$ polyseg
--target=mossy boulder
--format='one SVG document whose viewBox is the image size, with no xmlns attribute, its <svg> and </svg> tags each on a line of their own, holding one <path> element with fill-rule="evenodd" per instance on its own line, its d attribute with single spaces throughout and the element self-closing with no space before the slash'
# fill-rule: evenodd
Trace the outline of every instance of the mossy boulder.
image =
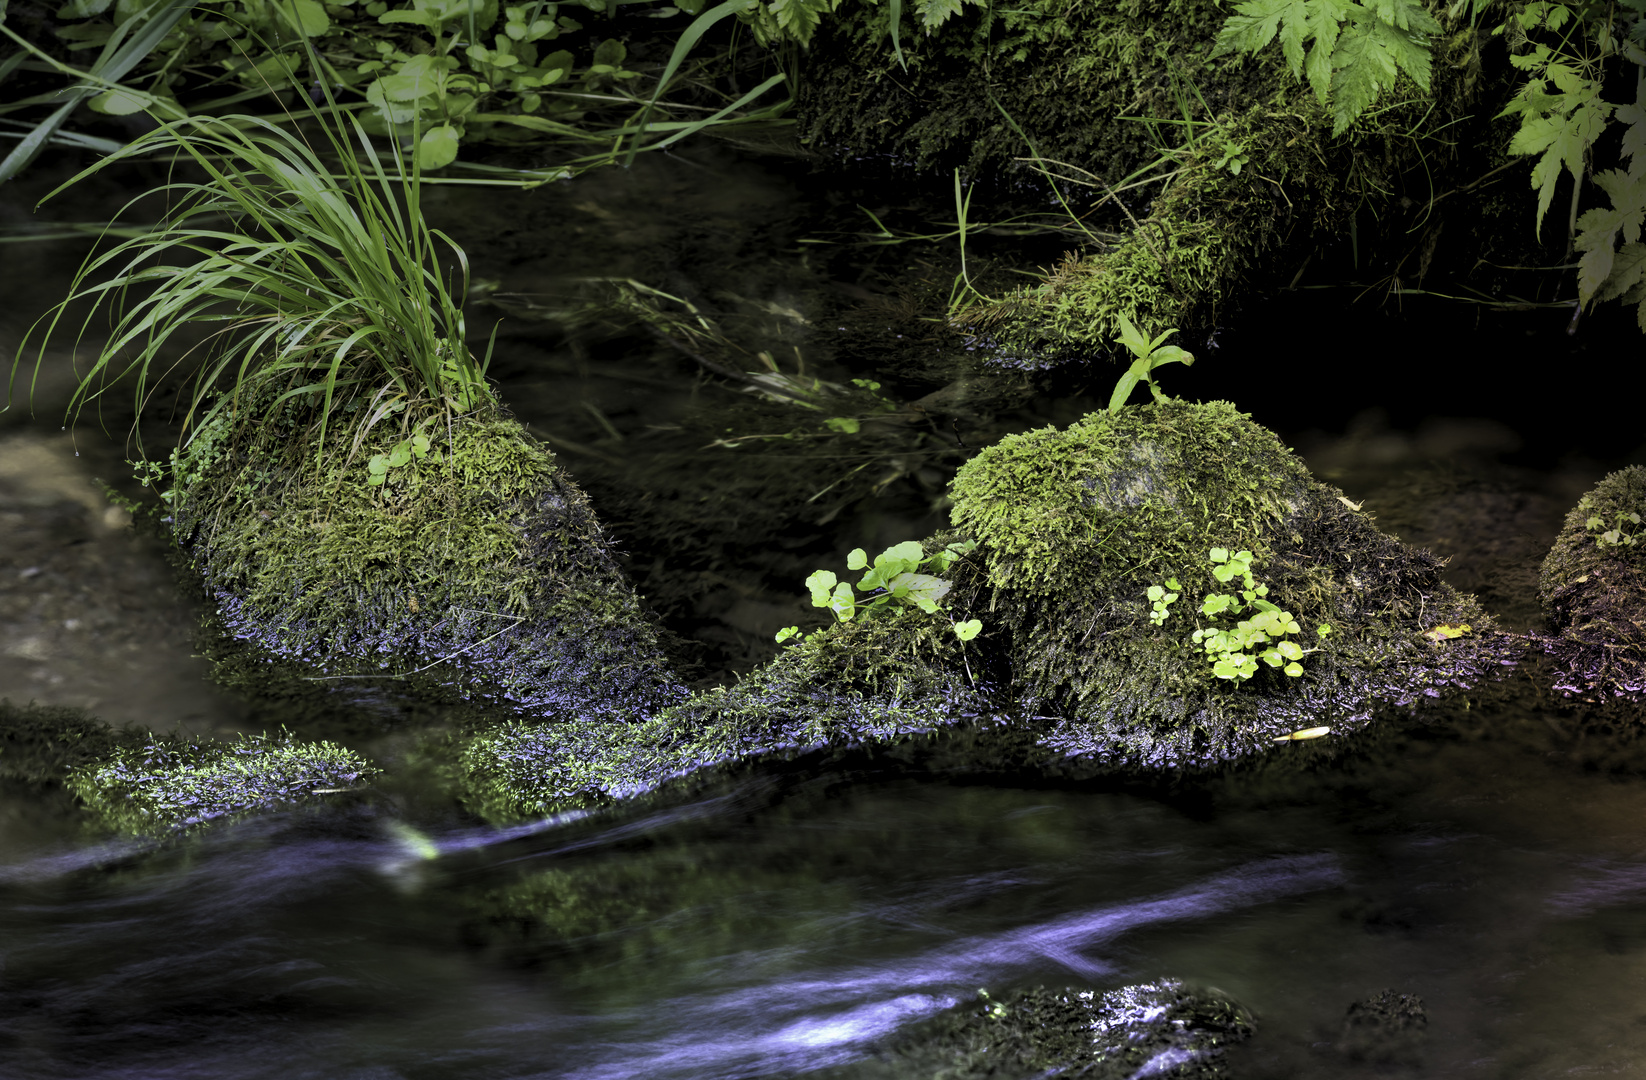
<svg viewBox="0 0 1646 1080">
<path fill-rule="evenodd" d="M 1440 560 L 1382 534 L 1339 490 L 1319 482 L 1276 436 L 1228 404 L 1170 401 L 1089 416 L 1063 430 L 1045 428 L 1005 439 L 967 463 L 953 484 L 955 526 L 979 543 L 970 575 L 956 583 L 955 600 L 993 629 L 984 636 L 1004 656 L 1017 709 L 1050 723 L 1040 741 L 1060 754 L 1126 767 L 1202 766 L 1263 751 L 1293 732 L 1325 727 L 1342 734 L 1368 722 L 1380 702 L 1405 707 L 1487 676 L 1514 653 L 1473 598 L 1457 593 L 1440 579 Z M 1264 603 L 1280 610 L 1291 629 L 1240 650 L 1249 678 L 1220 675 L 1214 659 L 1234 660 L 1237 652 L 1209 650 L 1207 635 L 1258 622 Z M 1172 582 L 1179 597 L 1159 622 L 1147 590 Z M 1250 585 L 1215 560 L 1213 548 L 1231 556 L 1249 552 Z M 1209 615 L 1213 596 L 1231 597 L 1231 609 Z M 1285 640 L 1296 646 L 1269 659 L 1260 656 Z M 1267 593 L 1246 599 L 1255 584 Z"/>
<path fill-rule="evenodd" d="M 1571 510 L 1540 571 L 1539 596 L 1556 638 L 1552 645 L 1559 673 L 1558 687 L 1568 693 L 1606 697 L 1637 696 L 1646 690 L 1646 524 L 1646 466 L 1634 465 L 1608 475 Z"/>
<path fill-rule="evenodd" d="M 424 694 L 445 690 L 536 715 L 630 720 L 649 716 L 684 697 L 659 647 L 654 627 L 619 568 L 587 499 L 546 450 L 500 408 L 403 421 L 392 412 L 370 427 L 345 410 L 322 427 L 314 413 L 290 399 L 284 406 L 223 413 L 194 438 L 174 496 L 174 534 L 200 572 L 228 631 L 276 658 L 301 660 L 311 674 L 338 687 L 378 694 L 408 684 Z"/>
<path fill-rule="evenodd" d="M 648 792 L 669 781 L 731 762 L 896 741 L 955 726 L 1000 724 L 1005 715 L 987 686 L 974 682 L 962 654 L 963 647 L 946 622 L 909 609 L 877 620 L 840 624 L 818 632 L 731 687 L 713 688 L 644 722 L 629 724 L 593 720 L 541 723 L 512 722 L 481 733 L 468 743 L 461 756 L 461 791 L 470 808 L 492 819 L 510 819 L 559 809 L 595 805 Z"/>
</svg>

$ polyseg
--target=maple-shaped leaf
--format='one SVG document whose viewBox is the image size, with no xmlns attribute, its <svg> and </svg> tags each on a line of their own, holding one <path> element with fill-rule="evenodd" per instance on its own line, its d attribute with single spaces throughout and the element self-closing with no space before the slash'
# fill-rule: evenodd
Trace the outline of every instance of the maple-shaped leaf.
<svg viewBox="0 0 1646 1080">
<path fill-rule="evenodd" d="M 1254 54 L 1267 47 L 1278 35 L 1281 39 L 1282 52 L 1294 77 L 1298 76 L 1303 60 L 1303 46 L 1308 29 L 1309 5 L 1303 0 L 1247 0 L 1235 6 L 1237 14 L 1228 18 L 1220 31 L 1213 53 L 1213 57 L 1235 52 Z"/>
<path fill-rule="evenodd" d="M 1367 5 L 1380 20 L 1399 29 L 1421 34 L 1432 34 L 1441 32 L 1441 26 L 1427 10 L 1421 0 L 1371 0 Z"/>
<path fill-rule="evenodd" d="M 1351 23 L 1343 29 L 1333 60 L 1334 71 L 1331 91 L 1334 120 L 1333 137 L 1341 134 L 1376 98 L 1382 88 L 1393 84 L 1400 71 L 1404 71 L 1423 89 L 1428 90 L 1430 78 L 1430 59 L 1427 45 L 1419 36 L 1391 25 L 1362 7 L 1351 16 Z"/>
<path fill-rule="evenodd" d="M 936 29 L 953 16 L 960 12 L 965 3 L 982 4 L 984 0 L 916 0 L 916 10 L 922 25 L 928 32 Z"/>
<path fill-rule="evenodd" d="M 830 0 L 769 0 L 768 9 L 775 18 L 780 29 L 803 46 L 807 45 L 823 14 L 833 9 Z"/>
<path fill-rule="evenodd" d="M 1539 194 L 1535 233 L 1540 235 L 1541 223 L 1549 207 L 1563 166 L 1577 184 L 1583 176 L 1585 151 L 1601 136 L 1613 106 L 1599 99 L 1600 85 L 1598 81 L 1585 80 L 1575 93 L 1547 94 L 1541 80 L 1530 80 L 1540 86 L 1527 88 L 1501 115 L 1521 113 L 1521 126 L 1512 138 L 1508 149 L 1511 154 L 1541 154 L 1532 172 L 1532 184 Z"/>
</svg>

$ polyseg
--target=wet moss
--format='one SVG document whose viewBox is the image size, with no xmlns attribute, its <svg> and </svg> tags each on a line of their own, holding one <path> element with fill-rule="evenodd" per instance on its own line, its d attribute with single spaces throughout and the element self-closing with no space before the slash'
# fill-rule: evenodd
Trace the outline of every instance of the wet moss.
<svg viewBox="0 0 1646 1080">
<path fill-rule="evenodd" d="M 1477 604 L 1440 581 L 1440 560 L 1384 535 L 1336 489 L 1316 481 L 1274 435 L 1228 405 L 1171 401 L 1091 416 L 1062 431 L 1043 429 L 1004 440 L 963 468 L 954 485 L 956 526 L 980 543 L 955 585 L 955 601 L 994 626 L 1017 708 L 1050 723 L 1040 743 L 1065 755 L 1118 766 L 1152 769 L 1206 765 L 1262 751 L 1291 731 L 1323 726 L 1346 732 L 1368 722 L 1378 701 L 1408 706 L 1483 678 L 1514 652 Z M 1192 631 L 1217 625 L 1199 610 L 1202 597 L 1234 588 L 1215 579 L 1208 553 L 1213 547 L 1252 551 L 1254 577 L 1302 627 L 1304 675 L 1291 678 L 1262 664 L 1248 683 L 1218 677 Z M 1177 579 L 1182 597 L 1163 624 L 1153 622 L 1146 589 Z M 1436 626 L 1470 626 L 1462 637 L 1429 640 Z M 1324 622 L 1334 631 L 1322 640 L 1314 632 Z"/>
<path fill-rule="evenodd" d="M 363 431 L 346 416 L 334 418 L 322 437 L 314 415 L 289 402 L 258 417 L 255 408 L 224 416 L 198 437 L 192 472 L 180 478 L 174 529 L 217 602 L 218 614 L 231 634 L 338 684 L 404 679 L 430 672 L 465 696 L 528 711 L 636 718 L 681 699 L 648 619 L 618 568 L 585 496 L 513 419 L 498 410 L 401 424 L 391 418 Z M 415 436 L 427 438 L 430 452 L 388 469 L 385 482 L 371 485 L 367 462 Z"/>
<path fill-rule="evenodd" d="M 1255 1028 L 1248 1012 L 1216 991 L 1194 990 L 1174 979 L 1104 991 L 1038 988 L 1010 992 L 997 998 L 981 991 L 977 999 L 907 1031 L 851 1071 L 852 1076 L 957 1080 L 1004 1076 L 1077 1076 L 1101 1080 L 1124 1080 L 1148 1076 L 1206 1078 L 1230 1075 L 1222 1057 L 1223 1048 L 1249 1038 Z"/>
<path fill-rule="evenodd" d="M 1539 596 L 1557 640 L 1553 645 L 1557 666 L 1557 685 L 1565 692 L 1605 697 L 1641 694 L 1646 684 L 1646 525 L 1646 466 L 1634 465 L 1606 476 L 1594 489 L 1584 495 L 1569 513 L 1540 571 Z"/>
<path fill-rule="evenodd" d="M 818 632 L 734 685 L 704 691 L 642 723 L 626 724 L 586 720 L 541 723 L 509 722 L 475 736 L 462 753 L 462 787 L 467 805 L 487 818 L 504 820 L 632 797 L 704 769 L 736 761 L 887 742 L 959 725 L 997 723 L 1002 716 L 985 684 L 973 683 L 962 646 L 945 619 L 908 609 L 876 620 L 835 625 Z"/>
<path fill-rule="evenodd" d="M 977 177 L 1027 171 L 1021 160 L 1030 151 L 1006 115 L 1033 140 L 1042 158 L 1094 168 L 1112 185 L 1159 156 L 1158 132 L 1131 116 L 1181 120 L 1180 105 L 1202 113 L 1190 85 L 1196 85 L 1214 110 L 1268 91 L 1279 65 L 1209 57 L 1226 12 L 1201 0 L 1126 0 L 1113 4 L 1079 4 L 1064 0 L 1032 0 L 1005 9 L 964 7 L 933 34 L 915 26 L 912 7 L 905 8 L 901 42 L 906 67 L 892 52 L 886 6 L 843 7 L 825 22 L 809 53 L 808 73 L 798 92 L 802 135 L 818 149 L 858 163 L 886 160 L 923 173 L 961 168 Z"/>
<path fill-rule="evenodd" d="M 178 737 L 150 737 L 138 745 L 121 746 L 102 759 L 77 766 L 68 773 L 67 785 L 101 824 L 115 831 L 135 835 L 158 835 L 237 815 L 289 806 L 363 786 L 379 770 L 354 753 L 330 743 L 301 743 L 282 735 L 243 736 L 233 742 L 199 742 Z"/>
</svg>

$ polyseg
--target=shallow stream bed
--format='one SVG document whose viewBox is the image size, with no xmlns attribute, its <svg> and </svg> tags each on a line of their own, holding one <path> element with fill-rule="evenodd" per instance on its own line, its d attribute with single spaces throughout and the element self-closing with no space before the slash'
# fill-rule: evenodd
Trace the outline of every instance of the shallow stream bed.
<svg viewBox="0 0 1646 1080">
<path fill-rule="evenodd" d="M 751 764 L 704 793 L 506 828 L 485 826 L 403 783 L 335 805 L 231 823 L 163 844 L 90 835 L 68 804 L 0 794 L 0 1077 L 325 1079 L 934 1076 L 908 1048 L 926 1017 L 1022 986 L 1109 988 L 1166 977 L 1223 991 L 1251 1012 L 1257 1034 L 1226 1057 L 1230 1077 L 1646 1075 L 1646 746 L 1602 709 L 1560 701 L 1534 658 L 1490 684 L 1355 740 L 1301 742 L 1222 775 L 1144 783 L 976 767 L 963 733 L 891 750 Z M 625 337 L 538 331 L 522 312 L 560 307 L 596 272 L 713 298 L 755 349 L 799 348 L 829 378 L 877 374 L 831 344 L 817 322 L 859 300 L 891 312 L 874 267 L 853 280 L 810 248 L 802 194 L 783 173 L 707 152 L 635 177 L 442 209 L 494 291 L 515 297 L 496 364 L 505 401 L 546 434 L 631 554 L 631 570 L 678 632 L 700 643 L 699 680 L 721 681 L 769 656 L 771 629 L 807 614 L 800 579 L 853 546 L 920 536 L 943 523 L 942 484 L 975 435 L 1069 420 L 1094 405 L 1074 387 L 903 441 L 829 443 L 799 465 L 819 489 L 860 466 L 874 482 L 838 502 L 804 500 L 789 534 L 747 552 L 709 538 L 676 548 L 644 529 L 675 516 L 624 491 L 621 474 L 683 454 L 697 396 L 736 395 Z M 58 429 L 59 378 L 37 416 L 0 426 L 0 697 L 86 708 L 110 721 L 215 735 L 263 728 L 279 711 L 210 687 L 191 632 L 199 612 L 173 584 L 160 547 L 129 538 L 89 481 L 117 477 L 124 451 L 87 424 L 78 460 Z M 1569 506 L 1637 446 L 1597 423 L 1591 439 L 1521 426 L 1523 409 L 1386 399 L 1368 377 L 1362 412 L 1229 386 L 1258 366 L 1277 315 L 1269 308 L 1169 387 L 1190 397 L 1231 396 L 1293 440 L 1317 473 L 1365 503 L 1389 532 L 1453 558 L 1446 575 L 1518 632 L 1538 624 L 1534 572 Z M 1344 1041 L 1345 1010 L 1386 988 L 1423 999 L 1426 1031 L 1382 1059 Z M 775 486 L 752 444 L 693 449 L 711 484 Z M 300 729 L 390 762 L 412 732 L 381 719 Z M 8 259 L 2 283 L 40 309 L 63 286 Z M 1525 350 L 1572 349 L 1546 312 Z"/>
</svg>

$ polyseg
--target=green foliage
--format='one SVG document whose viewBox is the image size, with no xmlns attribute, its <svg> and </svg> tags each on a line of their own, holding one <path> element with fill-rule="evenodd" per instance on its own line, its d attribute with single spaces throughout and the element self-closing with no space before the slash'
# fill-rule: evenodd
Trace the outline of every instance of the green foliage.
<svg viewBox="0 0 1646 1080">
<path fill-rule="evenodd" d="M 940 601 L 951 591 L 952 582 L 940 576 L 975 548 L 975 541 L 954 542 L 928 556 L 919 541 L 906 541 L 884 550 L 870 566 L 865 550 L 858 548 L 847 554 L 847 569 L 866 571 L 855 587 L 864 594 L 859 596 L 850 582 L 841 581 L 833 571 L 819 569 L 806 579 L 813 606 L 831 610 L 837 622 L 849 622 L 860 615 L 866 619 L 908 606 L 933 615 L 941 610 Z M 981 621 L 973 619 L 955 623 L 950 621 L 961 641 L 972 640 L 981 629 Z M 801 636 L 797 626 L 781 629 L 775 637 L 779 643 Z"/>
<path fill-rule="evenodd" d="M 1150 585 L 1145 593 L 1152 604 L 1151 621 L 1156 625 L 1162 625 L 1169 615 L 1169 606 L 1179 598 L 1181 586 L 1176 578 L 1168 578 L 1164 587 L 1160 585 Z"/>
<path fill-rule="evenodd" d="M 1617 5 L 1570 5 L 1537 1 L 1520 8 L 1494 31 L 1511 39 L 1513 65 L 1528 77 L 1502 115 L 1520 117 L 1509 152 L 1536 157 L 1530 180 L 1539 197 L 1534 227 L 1539 233 L 1562 173 L 1570 176 L 1573 184 L 1568 227 L 1579 257 L 1578 280 L 1580 306 L 1618 298 L 1637 307 L 1637 323 L 1646 332 L 1646 247 L 1640 240 L 1646 215 L 1646 73 L 1646 3 L 1636 0 Z M 1620 167 L 1587 176 L 1612 205 L 1577 213 L 1590 160 L 1602 137 L 1621 127 Z M 1622 63 L 1634 66 L 1636 94 L 1633 103 L 1615 104 L 1601 97 L 1609 73 Z"/>
<path fill-rule="evenodd" d="M 1418 0 L 1247 0 L 1226 20 L 1212 55 L 1260 52 L 1277 39 L 1293 78 L 1305 77 L 1322 105 L 1331 105 L 1334 136 L 1341 134 L 1374 103 L 1382 90 L 1392 86 L 1402 73 L 1427 92 L 1431 69 L 1429 36 L 1441 32 L 1441 26 Z"/>
<path fill-rule="evenodd" d="M 1586 530 L 1598 534 L 1595 538 L 1597 547 L 1604 549 L 1610 547 L 1635 547 L 1640 541 L 1640 534 L 1634 531 L 1641 525 L 1642 519 L 1641 515 L 1633 512 L 1618 511 L 1611 528 L 1607 528 L 1607 522 L 1599 515 L 1590 515 L 1586 521 Z"/>
<path fill-rule="evenodd" d="M 442 456 L 439 450 L 431 450 L 431 443 L 428 435 L 420 431 L 409 438 L 400 440 L 389 452 L 372 455 L 368 462 L 368 484 L 375 486 L 382 485 L 387 481 L 391 470 L 405 467 L 415 461 L 441 462 Z"/>
<path fill-rule="evenodd" d="M 754 16 L 758 0 L 730 0 L 692 20 L 661 73 L 634 70 L 622 40 L 601 37 L 584 23 L 615 10 L 604 0 L 499 4 L 498 0 L 334 0 L 245 0 L 195 5 L 195 0 L 166 0 L 154 5 L 77 0 L 59 9 L 61 53 L 101 47 L 102 55 L 88 70 L 63 62 L 1 26 L 39 64 L 56 69 L 75 85 L 73 94 L 0 165 L 0 180 L 17 172 L 50 140 L 75 142 L 109 154 L 120 143 L 59 130 L 83 100 L 95 111 L 116 116 L 145 111 L 168 121 L 189 114 L 210 115 L 250 98 L 302 89 L 311 46 L 320 58 L 316 82 L 347 99 L 369 134 L 399 137 L 423 170 L 443 169 L 457 160 L 463 142 L 554 143 L 574 153 L 556 168 L 514 171 L 472 166 L 481 171 L 512 173 L 521 182 L 538 183 L 670 144 L 710 126 L 775 118 L 788 103 L 750 111 L 745 107 L 787 80 L 776 75 L 709 115 L 679 113 L 663 99 L 694 79 L 685 59 L 709 25 L 728 15 Z M 631 4 L 626 14 L 668 19 L 703 6 L 657 2 Z M 0 104 L 0 115 L 58 104 L 60 96 L 48 95 Z M 632 89 L 650 81 L 649 96 Z"/>
<path fill-rule="evenodd" d="M 188 471 L 188 457 L 211 448 L 193 446 L 192 437 L 251 398 L 272 411 L 291 399 L 312 405 L 323 444 L 328 423 L 347 406 L 358 437 L 397 412 L 446 418 L 491 401 L 481 362 L 466 347 L 462 304 L 468 280 L 466 255 L 448 236 L 429 228 L 421 213 L 417 166 L 408 173 L 399 158 L 391 175 L 351 116 L 352 133 L 325 130 L 344 167 L 338 177 L 298 135 L 253 117 L 189 118 L 159 127 L 60 186 L 52 195 L 121 161 L 151 153 L 171 153 L 200 167 L 206 180 L 173 182 L 164 188 L 171 206 L 155 228 L 85 260 L 67 299 L 42 320 L 49 339 L 70 306 L 90 302 L 81 333 L 104 303 L 120 311 L 114 333 L 73 394 L 70 417 L 120 379 L 131 378 L 139 413 L 149 401 L 151 369 L 163 361 L 173 336 L 189 328 L 211 330 L 213 353 L 199 370 L 184 421 L 185 441 L 173 465 Z M 442 244 L 459 272 L 453 289 L 438 256 Z M 350 133 L 368 153 L 364 164 L 347 148 Z"/>
<path fill-rule="evenodd" d="M 1231 628 L 1216 625 L 1194 630 L 1192 640 L 1203 647 L 1211 662 L 1214 676 L 1240 683 L 1256 674 L 1259 660 L 1293 678 L 1304 674 L 1299 660 L 1313 649 L 1305 650 L 1290 637 L 1302 631 L 1295 617 L 1267 599 L 1268 587 L 1256 582 L 1251 571 L 1252 551 L 1244 550 L 1231 554 L 1226 548 L 1212 548 L 1209 553 L 1213 577 L 1225 584 L 1238 577 L 1242 581 L 1237 593 L 1207 593 L 1200 612 L 1210 618 L 1250 614 Z M 1330 626 L 1323 623 L 1316 628 L 1317 637 L 1323 638 L 1332 632 Z"/>
<path fill-rule="evenodd" d="M 1167 363 L 1180 362 L 1187 366 L 1194 364 L 1194 355 L 1176 346 L 1161 346 L 1166 338 L 1177 332 L 1176 328 L 1169 328 L 1151 340 L 1139 331 L 1123 312 L 1117 314 L 1121 329 L 1121 342 L 1136 358 L 1117 384 L 1107 409 L 1112 414 L 1122 407 L 1139 381 L 1146 382 L 1157 404 L 1168 399 L 1151 377 L 1153 370 Z"/>
</svg>

